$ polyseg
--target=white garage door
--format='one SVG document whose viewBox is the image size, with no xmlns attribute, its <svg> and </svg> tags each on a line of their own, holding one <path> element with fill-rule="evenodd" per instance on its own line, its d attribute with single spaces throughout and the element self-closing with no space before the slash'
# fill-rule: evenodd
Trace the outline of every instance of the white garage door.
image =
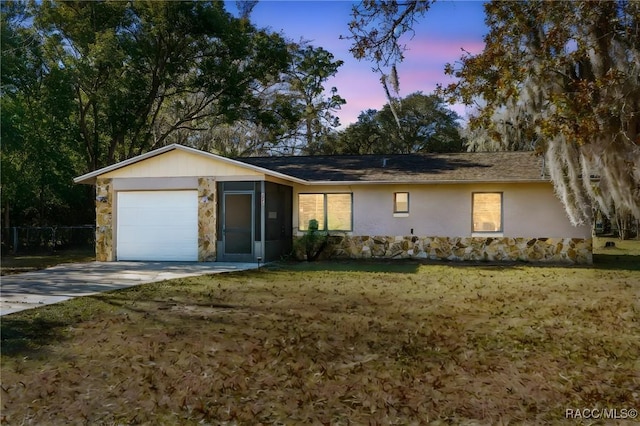
<svg viewBox="0 0 640 426">
<path fill-rule="evenodd" d="M 142 191 L 118 192 L 117 201 L 117 231 L 116 254 L 118 260 L 182 261 L 198 261 L 198 246 L 197 191 L 185 190 L 179 191 Z"/>
</svg>

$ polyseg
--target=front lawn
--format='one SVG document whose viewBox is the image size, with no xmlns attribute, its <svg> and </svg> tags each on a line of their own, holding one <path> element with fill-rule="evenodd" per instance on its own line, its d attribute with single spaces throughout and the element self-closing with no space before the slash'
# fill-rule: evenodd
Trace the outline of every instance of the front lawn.
<svg viewBox="0 0 640 426">
<path fill-rule="evenodd" d="M 565 267 L 398 263 L 346 263 L 290 264 L 247 272 L 216 275 L 149 284 L 2 317 L 2 424 L 419 424 L 594 424 L 566 418 L 567 410 L 602 408 L 621 410 L 640 409 L 640 272 L 632 267 Z"/>
<path fill-rule="evenodd" d="M 66 250 L 52 253 L 7 255 L 2 256 L 0 267 L 0 275 L 7 275 L 28 272 L 43 269 L 64 263 L 82 263 L 95 261 L 95 254 L 93 250 Z"/>
</svg>

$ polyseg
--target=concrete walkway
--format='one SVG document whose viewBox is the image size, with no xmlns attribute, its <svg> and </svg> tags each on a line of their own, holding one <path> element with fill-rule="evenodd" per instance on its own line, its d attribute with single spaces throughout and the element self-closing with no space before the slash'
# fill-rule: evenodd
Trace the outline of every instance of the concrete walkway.
<svg viewBox="0 0 640 426">
<path fill-rule="evenodd" d="M 49 304 L 56 303 L 76 297 L 91 295 L 106 291 L 125 288 L 142 284 L 178 278 L 244 270 L 258 268 L 258 263 L 182 262 L 91 262 L 85 263 L 62 264 L 43 270 L 0 277 L 0 315 L 4 315 Z"/>
</svg>

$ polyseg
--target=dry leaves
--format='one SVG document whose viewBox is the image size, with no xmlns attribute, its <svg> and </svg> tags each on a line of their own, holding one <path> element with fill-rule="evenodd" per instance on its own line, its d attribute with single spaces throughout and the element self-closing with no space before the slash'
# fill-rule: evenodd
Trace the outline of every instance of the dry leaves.
<svg viewBox="0 0 640 426">
<path fill-rule="evenodd" d="M 3 340 L 2 387 L 2 424 L 428 424 L 563 424 L 566 407 L 638 407 L 640 399 L 638 273 L 562 267 L 497 267 L 417 265 L 411 273 L 396 272 L 267 270 L 178 280 L 97 296 L 82 302 L 85 312 L 95 303 L 95 313 L 73 323 L 61 336 L 37 348 L 4 353 L 11 341 Z M 3 335 L 20 321 L 35 321 L 35 312 L 3 318 Z M 38 310 L 39 322 L 55 311 L 56 305 Z"/>
</svg>

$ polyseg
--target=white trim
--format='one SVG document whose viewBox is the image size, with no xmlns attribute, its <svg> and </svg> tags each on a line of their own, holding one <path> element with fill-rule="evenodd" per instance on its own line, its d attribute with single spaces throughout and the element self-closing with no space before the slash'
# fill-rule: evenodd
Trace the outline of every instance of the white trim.
<svg viewBox="0 0 640 426">
<path fill-rule="evenodd" d="M 549 183 L 552 181 L 545 179 L 536 180 L 528 179 L 513 179 L 509 180 L 434 180 L 412 181 L 389 180 L 371 181 L 304 181 L 304 185 L 315 186 L 324 185 L 324 186 L 357 185 L 423 185 L 427 184 L 431 185 L 440 184 L 490 184 L 523 183 Z"/>
</svg>

